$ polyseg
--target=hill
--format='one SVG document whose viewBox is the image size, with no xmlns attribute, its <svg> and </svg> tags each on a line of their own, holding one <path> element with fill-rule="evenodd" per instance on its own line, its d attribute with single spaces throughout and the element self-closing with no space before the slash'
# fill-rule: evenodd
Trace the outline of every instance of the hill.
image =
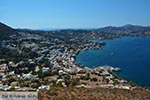
<svg viewBox="0 0 150 100">
<path fill-rule="evenodd" d="M 54 88 L 49 88 L 51 89 L 47 91 L 39 92 L 39 100 L 149 100 L 150 98 L 150 91 L 145 89 L 139 88 L 131 90 L 118 89 L 104 88 L 70 88 L 72 87 L 66 88 L 61 88 L 56 87 Z"/>
<path fill-rule="evenodd" d="M 110 26 L 102 28 L 100 28 L 96 30 L 97 32 L 108 33 L 119 33 L 120 35 L 120 33 L 124 34 L 135 33 L 141 33 L 150 32 L 150 27 L 146 26 L 141 26 L 128 24 L 126 25 L 125 25 L 118 27 Z"/>
<path fill-rule="evenodd" d="M 16 30 L 0 22 L 0 39 L 4 39 L 9 38 L 10 35 L 16 34 Z"/>
</svg>

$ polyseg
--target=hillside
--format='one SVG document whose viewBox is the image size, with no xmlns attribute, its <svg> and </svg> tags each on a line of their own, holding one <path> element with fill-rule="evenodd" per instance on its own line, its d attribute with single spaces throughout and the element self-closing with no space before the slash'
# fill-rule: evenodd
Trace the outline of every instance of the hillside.
<svg viewBox="0 0 150 100">
<path fill-rule="evenodd" d="M 50 88 L 50 90 L 42 92 L 39 93 L 39 100 L 149 100 L 150 98 L 150 91 L 148 90 L 144 90 L 146 89 L 139 88 L 132 90 L 117 89 L 103 88 L 70 88 L 72 87 L 68 88 L 64 88 L 56 87 L 58 88 L 54 87 L 56 88 Z"/>
<path fill-rule="evenodd" d="M 12 28 L 0 22 L 0 39 L 5 39 L 9 37 L 11 35 L 16 34 L 16 33 L 15 29 Z"/>
<path fill-rule="evenodd" d="M 96 31 L 98 32 L 111 33 L 117 33 L 126 34 L 137 33 L 141 33 L 150 32 L 150 27 L 145 26 L 141 26 L 128 24 L 123 26 L 118 27 L 110 26 L 102 28 L 97 29 Z"/>
<path fill-rule="evenodd" d="M 39 90 L 39 100 L 146 100 L 150 99 L 150 90 L 142 88 L 134 84 L 129 83 L 126 81 L 113 75 L 110 71 L 102 68 L 89 69 L 76 62 L 75 60 L 78 53 L 84 50 L 96 49 L 100 49 L 106 43 L 93 42 L 90 40 L 94 38 L 99 39 L 106 39 L 110 38 L 123 37 L 126 32 L 130 33 L 126 35 L 131 36 L 130 34 L 135 34 L 139 33 L 138 36 L 148 36 L 144 33 L 150 33 L 149 27 L 135 26 L 131 25 L 127 25 L 120 27 L 108 27 L 99 29 L 87 30 L 76 30 L 72 29 L 48 31 L 35 30 L 23 29 L 14 29 L 0 22 L 0 55 L 0 59 L 2 59 L 0 63 L 3 68 L 1 72 L 1 79 L 2 82 L 1 89 L 5 91 L 7 90 L 20 91 L 27 91 L 31 90 L 34 91 Z M 1 41 L 1 40 L 8 39 L 7 41 Z M 14 86 L 14 82 L 18 82 Z M 7 77 L 3 77 L 4 74 Z M 107 34 L 102 34 L 105 32 Z"/>
</svg>

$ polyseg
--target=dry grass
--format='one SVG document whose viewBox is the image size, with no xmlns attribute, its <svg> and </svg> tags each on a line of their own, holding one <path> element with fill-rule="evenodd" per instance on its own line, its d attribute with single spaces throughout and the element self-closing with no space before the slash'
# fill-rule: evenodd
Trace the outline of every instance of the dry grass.
<svg viewBox="0 0 150 100">
<path fill-rule="evenodd" d="M 97 88 L 92 88 L 88 89 L 84 88 L 74 88 L 70 87 L 66 88 L 54 87 L 56 88 L 51 88 L 50 90 L 39 93 L 40 94 L 39 96 L 39 100 L 150 100 L 150 91 L 148 90 L 147 90 L 140 88 L 132 90 L 115 89 Z"/>
</svg>

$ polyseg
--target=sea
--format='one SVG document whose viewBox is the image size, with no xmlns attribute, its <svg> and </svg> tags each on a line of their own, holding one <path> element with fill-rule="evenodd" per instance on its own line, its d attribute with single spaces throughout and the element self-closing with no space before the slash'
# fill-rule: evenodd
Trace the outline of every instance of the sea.
<svg viewBox="0 0 150 100">
<path fill-rule="evenodd" d="M 77 56 L 76 61 L 82 65 L 92 68 L 92 67 L 96 67 L 105 65 L 109 65 L 114 67 L 118 67 L 122 70 L 118 72 L 113 73 L 116 75 L 126 80 L 137 84 L 143 87 L 149 88 L 150 86 L 150 37 L 122 37 L 124 38 L 119 38 L 111 40 L 91 40 L 94 42 L 104 42 L 107 44 L 101 48 L 103 49 L 97 50 L 88 50 L 80 52 Z"/>
</svg>

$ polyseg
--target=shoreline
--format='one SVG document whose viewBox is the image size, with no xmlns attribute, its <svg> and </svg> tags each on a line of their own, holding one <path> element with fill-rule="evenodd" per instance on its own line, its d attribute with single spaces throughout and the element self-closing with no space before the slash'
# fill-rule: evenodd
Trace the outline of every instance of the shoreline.
<svg viewBox="0 0 150 100">
<path fill-rule="evenodd" d="M 124 80 L 128 82 L 128 84 L 138 87 L 141 87 L 146 89 L 150 89 L 150 87 L 148 86 L 145 87 L 145 86 L 140 85 L 136 83 L 131 80 L 126 80 L 120 76 L 115 74 L 113 71 L 109 73 L 113 74 L 112 75 L 118 79 Z M 77 55 L 79 55 L 79 53 L 84 52 L 88 50 L 100 50 L 104 48 L 102 47 L 108 44 L 105 42 L 104 41 L 105 45 L 103 45 L 100 47 L 95 49 L 95 48 L 90 49 L 92 48 L 88 49 L 79 51 L 78 52 L 75 57 L 76 64 L 77 63 L 81 65 L 79 66 L 83 66 L 84 68 L 88 68 L 92 70 L 92 69 L 97 68 L 99 67 L 96 67 L 92 66 L 94 67 L 89 67 L 82 65 L 76 60 Z M 110 39 L 113 40 L 115 39 Z M 120 38 L 119 37 L 119 39 L 120 39 Z"/>
<path fill-rule="evenodd" d="M 6 82 L 11 78 L 15 80 L 14 82 L 11 82 L 7 85 L 3 84 L 2 82 L 1 87 L 4 90 L 16 90 L 14 91 L 20 90 L 24 91 L 25 90 L 36 90 L 47 89 L 51 83 L 52 84 L 56 85 L 60 82 L 60 84 L 64 87 L 69 86 L 68 83 L 71 84 L 71 82 L 77 80 L 75 81 L 79 84 L 75 84 L 80 86 L 78 87 L 102 87 L 121 88 L 130 89 L 133 87 L 132 86 L 122 79 L 115 78 L 115 76 L 107 70 L 103 70 L 102 68 L 96 69 L 98 68 L 90 68 L 83 65 L 76 60 L 78 54 L 87 50 L 101 50 L 106 43 L 104 42 L 99 42 L 101 43 L 89 41 L 92 39 L 83 37 L 84 40 L 76 41 L 73 37 L 69 40 L 65 41 L 61 39 L 55 39 L 55 38 L 50 41 L 49 42 L 49 38 L 45 38 L 45 36 L 30 34 L 26 35 L 26 33 L 22 33 L 21 32 L 20 37 L 12 37 L 13 40 L 16 40 L 20 41 L 20 46 L 14 47 L 13 46 L 13 50 L 19 50 L 15 52 L 18 53 L 16 54 L 23 52 L 21 48 L 22 46 L 27 49 L 26 54 L 30 57 L 26 57 L 27 61 L 23 59 L 21 60 L 17 59 L 17 58 L 12 61 L 10 59 L 6 59 L 5 63 L 3 60 L 1 67 L 2 65 L 3 69 L 3 72 L 5 72 L 6 69 L 10 71 L 6 72 L 8 73 L 2 73 L 6 76 L 2 78 L 4 82 Z M 14 44 L 11 40 L 3 41 L 4 47 L 11 50 L 12 49 L 10 44 L 13 43 L 11 44 L 17 45 L 15 41 L 14 42 Z M 39 40 L 40 41 L 30 44 L 30 37 L 32 37 Z M 30 53 L 33 54 L 38 54 L 36 55 L 38 56 L 31 59 Z M 27 39 L 25 43 L 21 40 L 23 39 Z M 30 69 L 32 68 L 28 66 L 32 66 L 36 69 Z M 21 74 L 23 70 L 25 74 Z M 24 81 L 16 81 L 19 80 L 21 79 Z M 29 83 L 32 83 L 32 87 L 30 88 L 31 84 Z M 15 72 L 14 69 L 18 69 Z M 50 38 L 51 36 L 53 34 L 50 34 Z M 28 65 L 27 67 L 26 65 L 27 63 Z M 71 41 L 71 43 L 69 42 L 68 41 Z M 14 74 L 12 73 L 17 72 Z M 4 43 L 7 42 L 7 44 Z M 44 43 L 45 45 L 42 44 Z M 21 68 L 24 67 L 26 68 Z"/>
</svg>

